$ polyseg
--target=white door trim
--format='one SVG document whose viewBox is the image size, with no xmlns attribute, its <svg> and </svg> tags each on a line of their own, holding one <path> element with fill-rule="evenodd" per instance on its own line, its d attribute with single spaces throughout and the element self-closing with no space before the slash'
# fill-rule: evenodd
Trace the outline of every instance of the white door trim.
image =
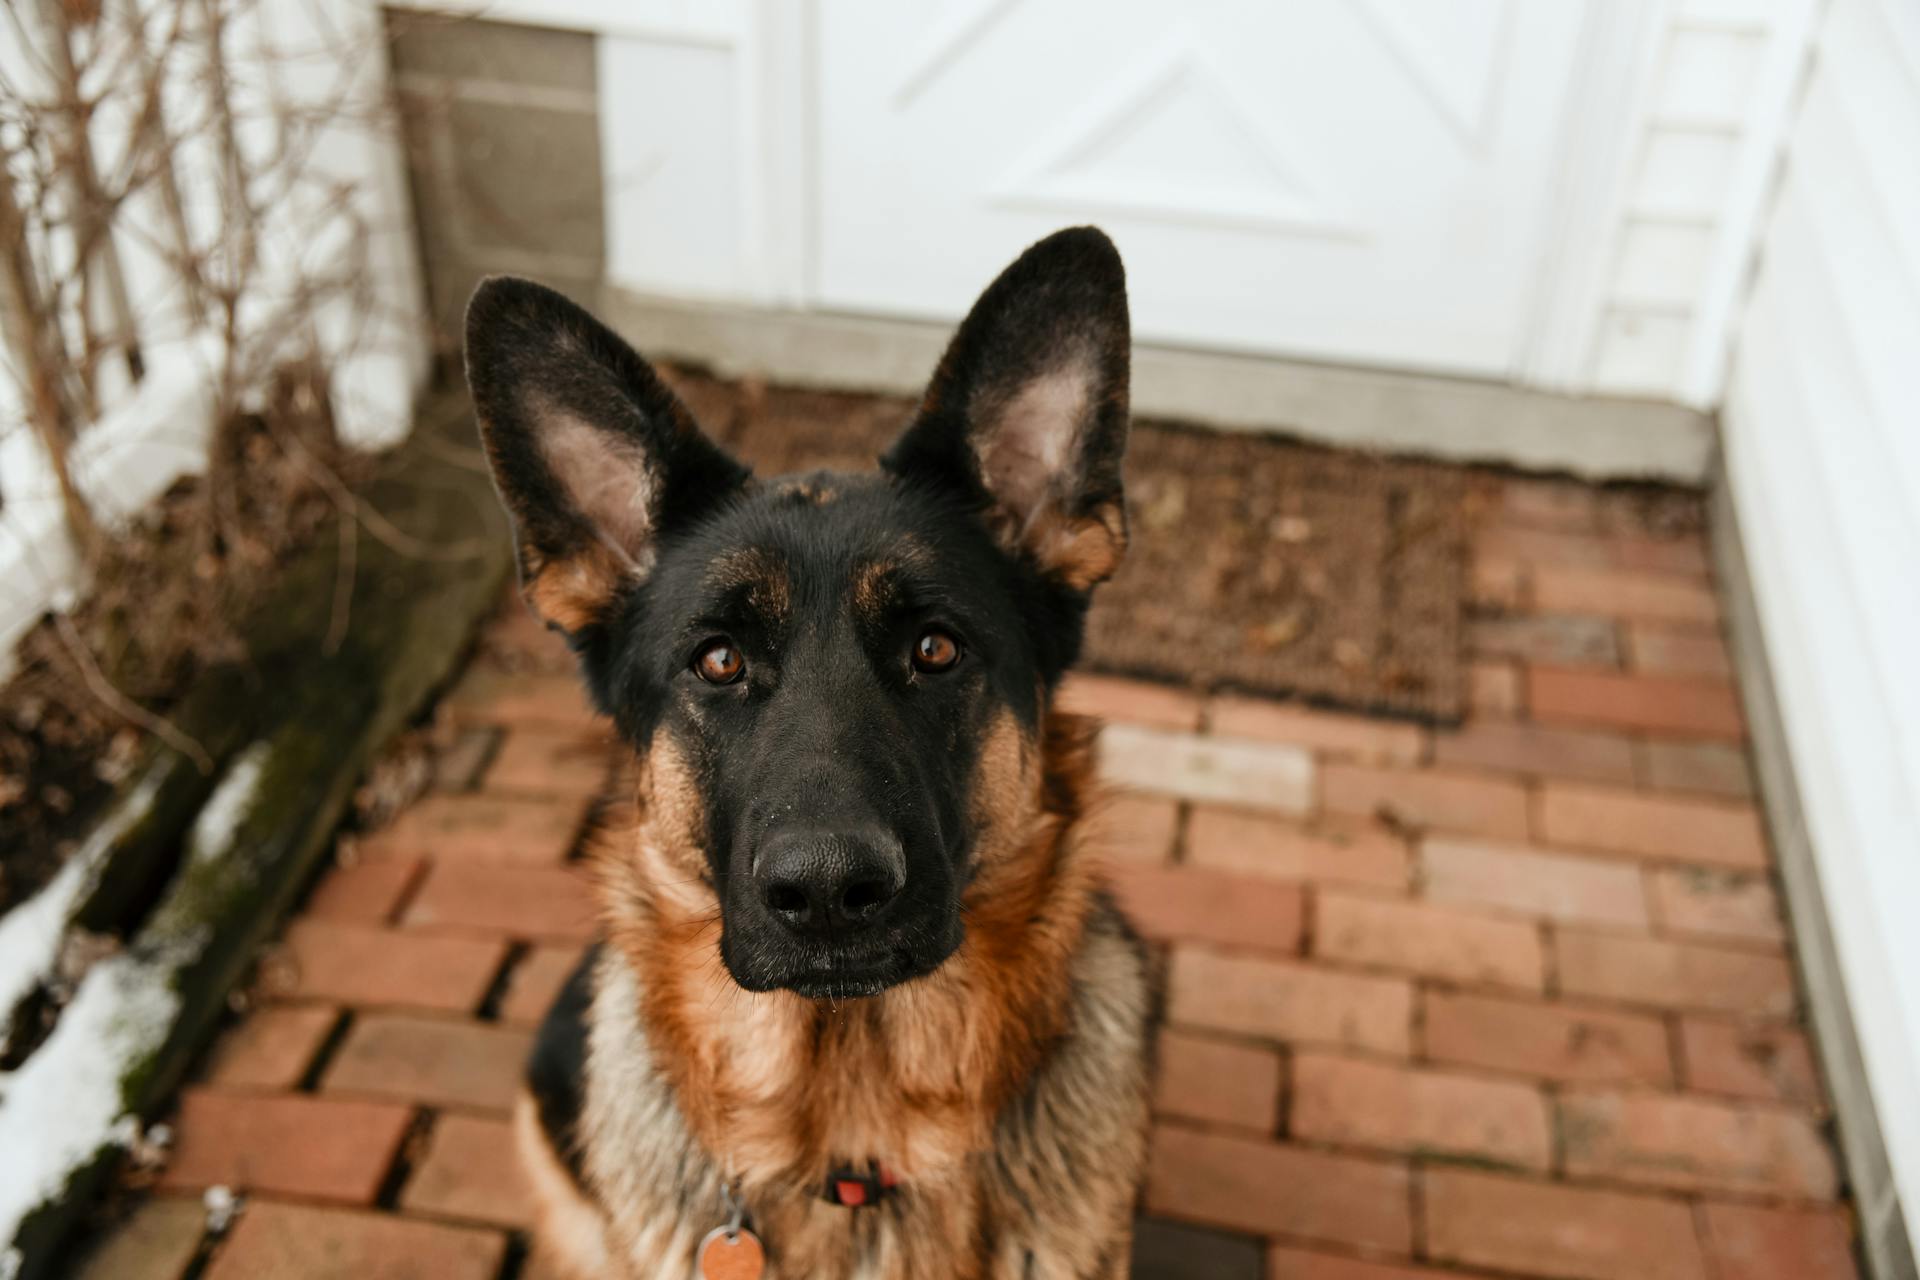
<svg viewBox="0 0 1920 1280">
<path fill-rule="evenodd" d="M 1591 388 L 1591 354 L 1606 301 L 1606 291 L 1640 142 L 1645 132 L 1663 36 L 1677 0 L 1589 0 L 1581 43 L 1587 54 L 1565 104 L 1561 170 L 1537 257 L 1539 280 L 1532 307 L 1533 318 L 1513 355 L 1512 378 L 1523 385 L 1564 392 L 1582 392 Z"/>
<path fill-rule="evenodd" d="M 1699 408 L 1719 403 L 1725 391 L 1736 325 L 1755 261 L 1760 253 L 1779 168 L 1805 84 L 1819 25 L 1822 0 L 1784 0 L 1773 24 L 1744 129 L 1744 134 L 1694 322 L 1688 351 L 1675 392 L 1682 403 Z"/>
</svg>

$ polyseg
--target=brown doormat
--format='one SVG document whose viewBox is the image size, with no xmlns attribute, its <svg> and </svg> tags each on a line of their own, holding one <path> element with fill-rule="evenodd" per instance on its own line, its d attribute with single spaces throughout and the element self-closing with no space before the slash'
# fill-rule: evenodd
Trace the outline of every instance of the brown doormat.
<svg viewBox="0 0 1920 1280">
<path fill-rule="evenodd" d="M 1267 437 L 1136 423 L 1126 465 L 1133 538 L 1123 569 L 1097 595 L 1089 626 L 1086 667 L 1202 688 L 1231 688 L 1365 711 L 1444 721 L 1458 720 L 1464 711 L 1465 483 L 1460 469 L 1308 446 Z M 704 425 L 764 476 L 811 469 L 866 470 L 912 412 L 911 402 L 894 397 L 767 387 L 680 373 L 672 378 Z"/>
</svg>

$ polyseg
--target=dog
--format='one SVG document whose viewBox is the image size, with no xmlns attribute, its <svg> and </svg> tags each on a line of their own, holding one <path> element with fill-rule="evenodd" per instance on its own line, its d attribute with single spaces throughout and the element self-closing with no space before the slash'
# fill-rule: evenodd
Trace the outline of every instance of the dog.
<svg viewBox="0 0 1920 1280">
<path fill-rule="evenodd" d="M 513 527 L 523 597 L 573 648 L 592 699 L 631 754 L 619 818 L 601 823 L 589 848 L 604 929 L 539 1032 L 515 1124 L 539 1209 L 535 1256 L 565 1276 L 1105 1280 L 1127 1274 L 1132 1214 L 1146 1159 L 1150 998 L 1147 959 L 1105 892 L 1084 821 L 1093 797 L 1093 724 L 1055 706 L 1055 691 L 1080 650 L 1091 592 L 1118 567 L 1128 539 L 1121 469 L 1129 427 L 1129 317 L 1122 259 L 1098 229 L 1074 227 L 1035 243 L 990 284 L 953 336 L 915 412 L 874 472 L 760 479 L 713 442 L 645 360 L 580 307 L 534 282 L 496 276 L 480 284 L 466 312 L 466 369 L 486 453 Z"/>
</svg>

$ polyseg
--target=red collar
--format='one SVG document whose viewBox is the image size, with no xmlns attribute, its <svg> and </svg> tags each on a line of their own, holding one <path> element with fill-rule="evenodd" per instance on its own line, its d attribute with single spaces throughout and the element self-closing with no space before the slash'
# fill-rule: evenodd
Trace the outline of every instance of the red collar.
<svg viewBox="0 0 1920 1280">
<path fill-rule="evenodd" d="M 878 1161 L 870 1161 L 864 1173 L 850 1165 L 837 1167 L 828 1174 L 823 1190 L 823 1198 L 830 1203 L 851 1208 L 869 1207 L 876 1204 L 898 1186 L 898 1178 L 890 1168 Z"/>
</svg>

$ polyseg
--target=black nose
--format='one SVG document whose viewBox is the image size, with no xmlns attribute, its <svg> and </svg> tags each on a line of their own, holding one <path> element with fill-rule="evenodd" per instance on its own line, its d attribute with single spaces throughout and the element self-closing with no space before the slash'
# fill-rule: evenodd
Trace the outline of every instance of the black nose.
<svg viewBox="0 0 1920 1280">
<path fill-rule="evenodd" d="M 756 866 L 761 897 L 771 914 L 799 933 L 822 934 L 852 930 L 878 922 L 904 886 L 905 856 L 897 838 L 876 829 L 857 832 L 787 831 L 774 834 L 763 847 Z"/>
</svg>

